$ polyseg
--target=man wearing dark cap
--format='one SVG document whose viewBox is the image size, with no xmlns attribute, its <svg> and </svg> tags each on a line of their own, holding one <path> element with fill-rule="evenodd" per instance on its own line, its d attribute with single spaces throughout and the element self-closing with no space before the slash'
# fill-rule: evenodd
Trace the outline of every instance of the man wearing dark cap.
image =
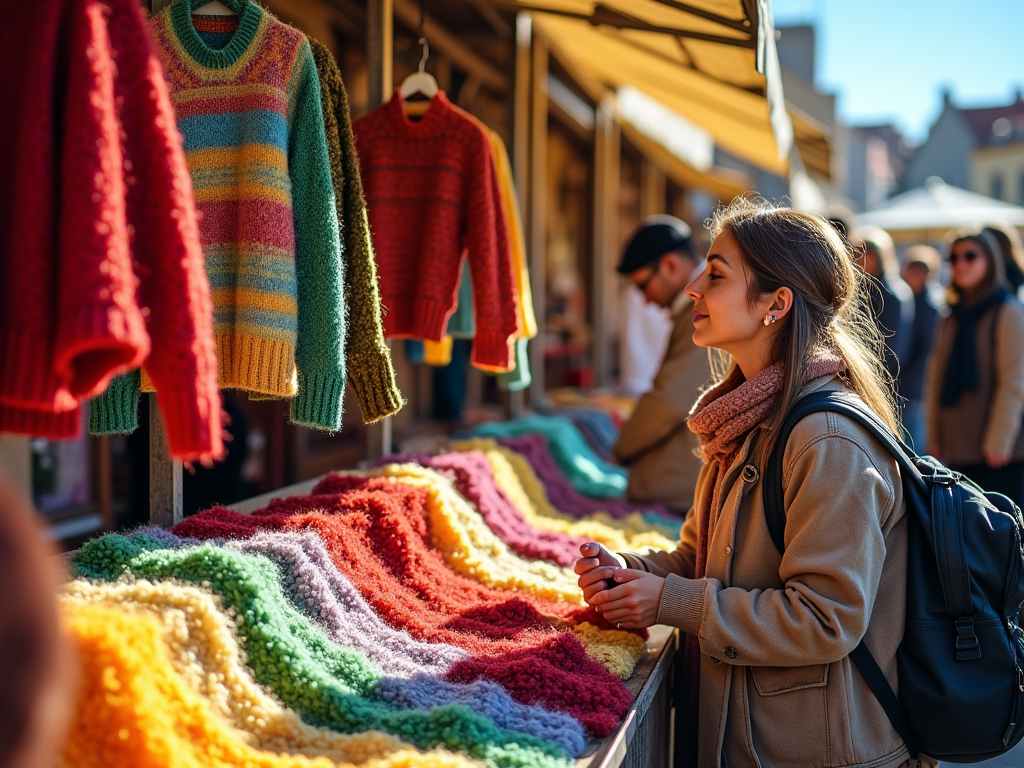
<svg viewBox="0 0 1024 768">
<path fill-rule="evenodd" d="M 627 245 L 618 269 L 644 296 L 645 300 L 669 311 L 674 323 L 665 355 L 650 391 L 642 396 L 628 422 L 624 425 L 614 449 L 617 459 L 629 468 L 628 498 L 632 501 L 642 503 L 661 502 L 683 514 L 691 507 L 700 463 L 696 455 L 697 438 L 687 427 L 686 419 L 702 387 L 711 378 L 708 351 L 693 344 L 693 302 L 685 295 L 685 286 L 703 269 L 703 260 L 695 254 L 690 229 L 685 222 L 670 216 L 654 216 L 645 220 Z"/>
</svg>

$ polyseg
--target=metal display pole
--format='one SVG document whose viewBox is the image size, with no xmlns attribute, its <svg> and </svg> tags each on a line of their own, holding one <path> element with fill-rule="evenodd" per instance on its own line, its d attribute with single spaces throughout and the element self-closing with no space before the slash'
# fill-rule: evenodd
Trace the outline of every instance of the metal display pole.
<svg viewBox="0 0 1024 768">
<path fill-rule="evenodd" d="M 527 236 L 532 290 L 535 310 L 541 331 L 529 348 L 532 380 L 530 390 L 532 407 L 536 408 L 544 403 L 546 399 L 543 331 L 546 317 L 545 265 L 547 246 L 546 199 L 548 126 L 548 103 L 547 84 L 549 61 L 549 52 L 546 44 L 537 34 L 532 34 L 532 73 L 530 85 L 531 114 L 529 143 L 530 153 L 530 165 Z"/>
</svg>

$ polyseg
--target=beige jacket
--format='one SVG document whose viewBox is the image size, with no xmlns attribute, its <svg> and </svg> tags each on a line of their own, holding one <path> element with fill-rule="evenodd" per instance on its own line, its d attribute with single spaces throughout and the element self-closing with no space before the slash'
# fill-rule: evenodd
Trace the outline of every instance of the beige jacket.
<svg viewBox="0 0 1024 768">
<path fill-rule="evenodd" d="M 939 320 L 929 366 L 926 394 L 928 425 L 927 445 L 940 447 L 943 461 L 955 467 L 984 463 L 983 451 L 1011 455 L 1014 461 L 1024 461 L 1024 432 L 1021 428 L 1024 415 L 1024 307 L 1014 298 L 1000 306 L 988 311 L 978 320 L 975 328 L 979 383 L 977 391 L 964 391 L 955 406 L 940 406 L 939 399 L 943 380 L 957 330 L 957 320 L 947 311 Z"/>
<path fill-rule="evenodd" d="M 767 529 L 762 501 L 761 468 L 751 463 L 753 443 L 762 430 L 754 429 L 726 474 L 708 555 L 706 577 L 693 580 L 698 534 L 696 512 L 690 511 L 674 552 L 623 553 L 630 565 L 666 577 L 657 620 L 699 637 L 702 652 L 700 673 L 699 758 L 700 768 L 775 768 L 803 766 L 894 768 L 909 760 L 907 748 L 848 655 L 862 638 L 893 686 L 897 686 L 896 653 L 904 631 L 907 555 L 906 509 L 898 465 L 885 449 L 855 422 L 837 414 L 815 413 L 797 423 L 785 448 L 783 478 L 787 516 L 785 557 L 779 555 Z M 711 463 L 701 473 L 694 509 L 699 509 L 711 491 Z M 844 388 L 837 378 L 825 377 L 810 383 L 804 391 Z"/>
<path fill-rule="evenodd" d="M 691 507 L 701 463 L 696 455 L 697 439 L 687 426 L 686 419 L 702 387 L 710 377 L 709 351 L 693 344 L 693 303 L 684 297 L 673 310 L 674 325 L 664 359 L 650 391 L 641 397 L 631 417 L 624 426 L 614 447 L 615 457 L 630 469 L 627 494 L 630 501 L 641 503 L 660 502 L 679 512 L 685 512 Z"/>
</svg>

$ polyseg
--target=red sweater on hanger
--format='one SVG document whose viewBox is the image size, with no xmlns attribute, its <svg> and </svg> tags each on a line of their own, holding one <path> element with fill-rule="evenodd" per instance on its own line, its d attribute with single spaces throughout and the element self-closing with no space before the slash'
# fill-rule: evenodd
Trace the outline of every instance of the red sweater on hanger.
<svg viewBox="0 0 1024 768">
<path fill-rule="evenodd" d="M 114 374 L 144 363 L 160 390 L 159 401 L 174 456 L 195 460 L 223 452 L 212 326 L 212 304 L 200 244 L 190 180 L 160 61 L 153 50 L 138 0 L 35 0 L 8 7 L 0 33 L 0 100 L 8 117 L 0 122 L 0 314 L 0 429 L 58 438 L 76 436 L 80 401 L 103 391 Z"/>
<path fill-rule="evenodd" d="M 517 310 L 506 224 L 488 138 L 474 122 L 454 109 L 442 91 L 433 98 L 429 109 L 419 122 L 409 120 L 398 92 L 386 105 L 356 121 L 354 128 L 368 207 L 368 215 L 377 256 L 386 335 L 439 341 L 443 337 L 449 316 L 454 312 L 462 254 L 467 250 L 473 285 L 476 326 L 472 362 L 477 365 L 507 370 L 514 360 L 510 341 L 518 332 Z"/>
</svg>

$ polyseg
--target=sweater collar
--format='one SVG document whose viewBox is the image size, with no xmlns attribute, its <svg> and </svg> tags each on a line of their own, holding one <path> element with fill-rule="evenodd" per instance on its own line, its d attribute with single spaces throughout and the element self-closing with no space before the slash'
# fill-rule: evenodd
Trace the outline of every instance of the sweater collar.
<svg viewBox="0 0 1024 768">
<path fill-rule="evenodd" d="M 202 39 L 192 23 L 191 14 L 192 3 L 184 0 L 174 3 L 169 10 L 172 31 L 186 53 L 199 65 L 211 69 L 225 69 L 231 66 L 247 51 L 258 31 L 264 12 L 256 2 L 246 1 L 239 17 L 239 25 L 227 46 L 219 50 L 209 47 Z"/>
<path fill-rule="evenodd" d="M 405 110 L 405 104 L 397 88 L 394 94 L 385 107 L 390 122 L 399 134 L 410 138 L 428 136 L 434 132 L 452 110 L 451 104 L 444 92 L 440 91 L 431 99 L 429 108 L 419 121 L 411 121 Z"/>
</svg>

